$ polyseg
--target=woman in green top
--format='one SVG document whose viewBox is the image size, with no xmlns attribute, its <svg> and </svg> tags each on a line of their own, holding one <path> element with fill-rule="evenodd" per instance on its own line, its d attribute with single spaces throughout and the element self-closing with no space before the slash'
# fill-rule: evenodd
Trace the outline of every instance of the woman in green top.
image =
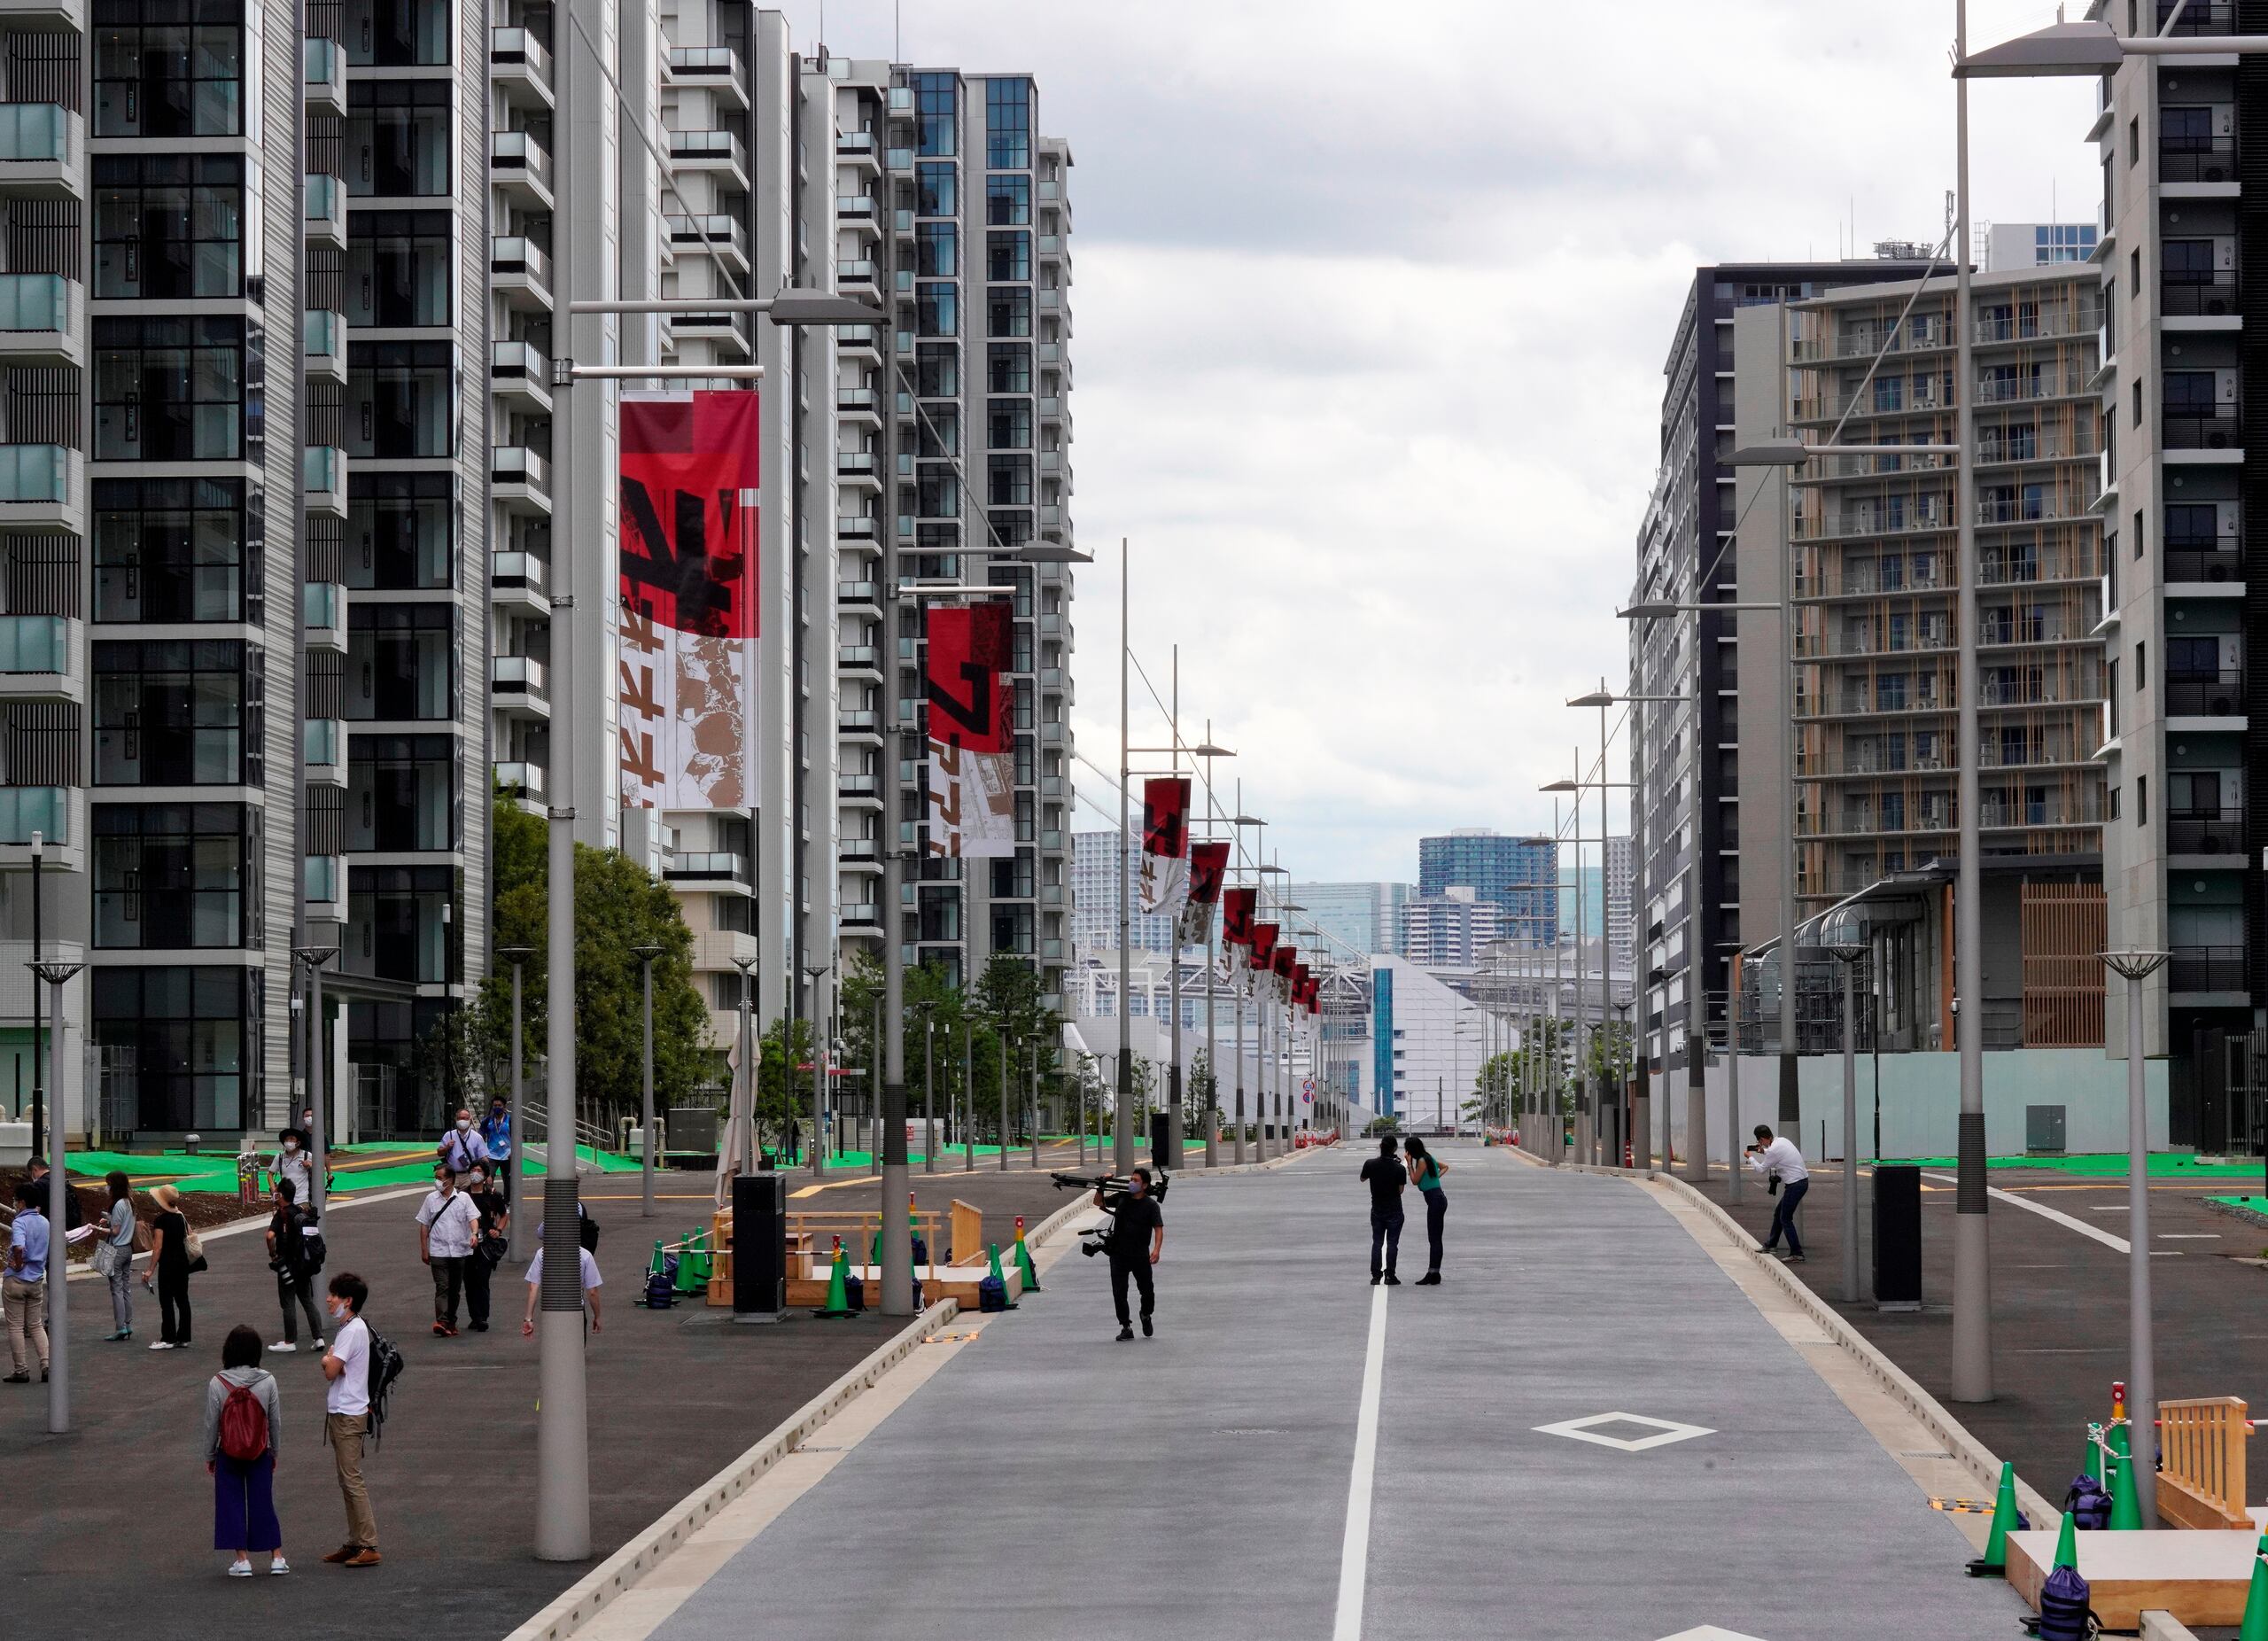
<svg viewBox="0 0 2268 1641">
<path fill-rule="evenodd" d="M 1416 1285 L 1440 1285 L 1443 1247 L 1443 1225 L 1448 1205 L 1441 1180 L 1446 1167 L 1432 1155 L 1423 1139 L 1413 1135 L 1406 1138 L 1403 1143 L 1410 1180 L 1421 1192 L 1425 1207 L 1429 1254 L 1429 1271 Z"/>
</svg>

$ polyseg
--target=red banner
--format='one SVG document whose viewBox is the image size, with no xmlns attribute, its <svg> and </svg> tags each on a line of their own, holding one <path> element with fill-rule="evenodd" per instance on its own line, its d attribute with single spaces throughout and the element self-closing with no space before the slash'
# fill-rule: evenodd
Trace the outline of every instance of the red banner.
<svg viewBox="0 0 2268 1641">
<path fill-rule="evenodd" d="M 1145 854 L 1176 859 L 1186 859 L 1189 844 L 1188 824 L 1192 784 L 1190 777 L 1168 776 L 1147 779 L 1144 787 L 1144 823 L 1142 850 Z"/>
<path fill-rule="evenodd" d="M 1270 967 L 1279 929 L 1279 924 L 1256 922 L 1250 924 L 1248 944 L 1251 967 L 1254 969 L 1267 972 Z"/>
<path fill-rule="evenodd" d="M 1294 976 L 1296 947 L 1286 944 L 1279 944 L 1274 947 L 1271 956 L 1272 972 L 1278 977 L 1288 981 Z"/>
<path fill-rule="evenodd" d="M 1223 941 L 1231 945 L 1247 945 L 1252 942 L 1257 890 L 1250 887 L 1231 887 L 1223 890 Z"/>
<path fill-rule="evenodd" d="M 927 654 L 925 675 L 929 748 L 927 853 L 944 857 L 1013 857 L 1016 848 L 1012 688 L 1004 676 L 1012 663 L 1013 623 L 1011 603 L 1003 598 L 965 606 L 933 606 L 926 615 Z"/>
<path fill-rule="evenodd" d="M 757 533 L 761 442 L 757 393 L 743 390 L 625 399 L 620 407 L 618 734 L 622 798 L 630 806 L 681 809 L 750 807 L 759 802 L 747 754 L 755 719 L 752 650 L 759 631 Z"/>
<path fill-rule="evenodd" d="M 1223 841 L 1194 844 L 1192 849 L 1188 898 L 1193 903 L 1210 905 L 1217 900 L 1223 884 L 1230 849 L 1229 843 Z"/>
</svg>

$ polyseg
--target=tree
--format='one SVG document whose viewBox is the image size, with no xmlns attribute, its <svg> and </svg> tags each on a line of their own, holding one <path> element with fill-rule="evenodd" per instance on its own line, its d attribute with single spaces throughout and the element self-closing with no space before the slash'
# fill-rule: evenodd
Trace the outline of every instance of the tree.
<svg viewBox="0 0 2268 1641">
<path fill-rule="evenodd" d="M 1615 1019 L 1593 1029 L 1588 1038 L 1586 1053 L 1587 1077 L 1594 1088 L 1618 1086 L 1628 1079 L 1633 1063 L 1631 1027 L 1625 1022 Z"/>
<path fill-rule="evenodd" d="M 1217 1080 L 1212 1069 L 1208 1053 L 1200 1046 L 1193 1054 L 1187 1090 L 1192 1114 L 1200 1116 L 1216 1105 Z"/>
<path fill-rule="evenodd" d="M 640 945 L 659 946 L 653 966 L 655 1091 L 657 1110 L 685 1100 L 713 1065 L 707 1011 L 691 980 L 692 937 L 672 890 L 622 853 L 576 844 L 574 852 L 576 1094 L 579 1102 L 595 1101 L 610 1115 L 636 1109 L 641 1097 L 643 1041 Z M 500 789 L 492 798 L 493 924 L 495 945 L 531 947 L 524 964 L 524 1053 L 532 1061 L 543 1054 L 548 1016 L 548 859 L 546 824 Z M 461 1042 L 469 1058 L 499 1087 L 509 1054 L 511 984 L 509 965 L 500 962 L 482 984 Z"/>
<path fill-rule="evenodd" d="M 764 1033 L 758 1047 L 756 1109 L 759 1130 L 767 1124 L 783 1136 L 788 1121 L 810 1117 L 812 1082 L 817 1043 L 811 1021 L 781 1019 Z"/>
</svg>

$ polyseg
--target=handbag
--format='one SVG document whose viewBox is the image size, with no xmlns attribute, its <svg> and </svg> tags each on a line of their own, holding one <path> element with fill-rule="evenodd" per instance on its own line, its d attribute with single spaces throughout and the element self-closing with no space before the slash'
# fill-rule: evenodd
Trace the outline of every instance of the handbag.
<svg viewBox="0 0 2268 1641">
<path fill-rule="evenodd" d="M 187 1270 L 191 1273 L 202 1272 L 209 1269 L 204 1252 L 202 1239 L 196 1231 L 189 1231 L 184 1239 L 183 1250 L 187 1257 Z"/>
<path fill-rule="evenodd" d="M 93 1265 L 97 1273 L 106 1278 L 116 1275 L 126 1251 L 109 1240 L 97 1243 L 93 1256 Z"/>
</svg>

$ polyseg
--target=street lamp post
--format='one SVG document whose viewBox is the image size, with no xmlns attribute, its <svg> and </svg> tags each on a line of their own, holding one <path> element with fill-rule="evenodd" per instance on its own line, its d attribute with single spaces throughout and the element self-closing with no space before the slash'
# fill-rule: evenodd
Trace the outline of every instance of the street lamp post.
<svg viewBox="0 0 2268 1641">
<path fill-rule="evenodd" d="M 655 1211 L 655 1124 L 652 967 L 663 948 L 657 945 L 641 945 L 632 949 L 641 959 L 641 977 L 642 1057 L 641 1103 L 641 1217 L 651 1218 Z"/>
<path fill-rule="evenodd" d="M 2148 1141 L 2145 1069 L 2145 982 L 2171 958 L 2167 951 L 2104 952 L 2101 961 L 2127 982 L 2128 1159 L 2130 1361 L 2130 1446 L 2142 1521 L 2146 1528 L 2156 1524 L 2155 1477 L 2157 1438 L 2148 1168 Z"/>
<path fill-rule="evenodd" d="M 51 1237 L 47 1287 L 50 1361 L 48 1369 L 48 1429 L 50 1434 L 65 1434 L 70 1429 L 68 1286 L 63 1234 L 67 1220 L 66 1119 L 59 1094 L 62 1080 L 58 1071 L 57 1081 L 58 1096 L 49 1116 L 50 1163 L 48 1214 Z M 50 1028 L 55 1064 L 59 1065 L 64 1026 L 64 987 L 85 966 L 80 963 L 43 961 L 32 965 L 35 974 L 50 987 Z M 317 1157 L 314 1167 L 319 1172 L 322 1161 Z"/>
<path fill-rule="evenodd" d="M 327 1203 L 328 1155 L 325 1136 L 330 1123 L 325 1097 L 327 1035 L 322 990 L 322 969 L 338 953 L 338 947 L 306 945 L 293 948 L 294 957 L 307 966 L 308 976 L 307 1041 L 307 1102 L 313 1116 L 313 1132 L 305 1138 L 310 1162 L 309 1213 L 319 1226 Z M 517 1019 L 516 1007 L 516 1052 Z"/>
<path fill-rule="evenodd" d="M 1859 1183 L 1855 1057 L 1855 985 L 1858 965 L 1866 959 L 1868 948 L 1865 932 L 1855 915 L 1846 909 L 1832 914 L 1821 933 L 1820 943 L 1844 968 L 1842 1111 L 1844 1163 L 1842 1217 L 1842 1256 L 1843 1301 L 1856 1304 L 1862 1297 L 1860 1284 Z"/>
<path fill-rule="evenodd" d="M 33 1155 L 43 1155 L 46 1136 L 45 1126 L 47 1120 L 44 1075 L 46 1062 L 38 1021 L 37 994 L 34 996 L 32 1010 L 32 1112 L 30 1147 Z M 44 960 L 43 924 L 43 873 L 44 845 L 43 833 L 35 830 L 30 836 L 32 921 L 31 964 L 35 968 Z"/>
<path fill-rule="evenodd" d="M 804 966 L 803 971 L 812 988 L 812 1056 L 811 1170 L 815 1178 L 823 1178 L 827 1169 L 826 1118 L 826 1088 L 832 1059 L 826 1045 L 832 1042 L 832 1034 L 821 1031 L 819 982 L 832 973 L 833 964 L 819 966 Z M 788 1080 L 791 1094 L 794 1081 L 790 1064 Z"/>
<path fill-rule="evenodd" d="M 974 1087 L 972 1077 L 973 1055 L 973 1024 L 964 1007 L 961 1015 L 962 1038 L 961 1075 L 959 1081 L 959 1091 L 965 1173 L 974 1170 Z M 1080 1159 L 1084 1166 L 1084 1150 L 1083 1139 Z"/>
<path fill-rule="evenodd" d="M 523 1186 L 526 1137 L 524 1123 L 523 1030 L 523 969 L 525 960 L 534 953 L 532 946 L 513 945 L 498 947 L 496 954 L 509 962 L 512 975 L 509 1128 L 510 1151 L 507 1166 L 507 1199 L 512 1209 L 507 1219 L 507 1258 L 515 1264 L 526 1262 Z M 315 1144 L 315 1176 L 324 1171 L 320 1146 Z M 311 1040 L 319 1043 L 322 1033 L 318 1006 Z M 320 1105 L 316 1107 L 318 1125 L 322 1120 Z M 319 988 L 314 1000 L 319 1005 Z"/>
<path fill-rule="evenodd" d="M 912 1006 L 922 1020 L 924 1043 L 924 1173 L 934 1173 L 936 1143 L 934 1101 L 934 1000 L 923 999 Z"/>
</svg>

